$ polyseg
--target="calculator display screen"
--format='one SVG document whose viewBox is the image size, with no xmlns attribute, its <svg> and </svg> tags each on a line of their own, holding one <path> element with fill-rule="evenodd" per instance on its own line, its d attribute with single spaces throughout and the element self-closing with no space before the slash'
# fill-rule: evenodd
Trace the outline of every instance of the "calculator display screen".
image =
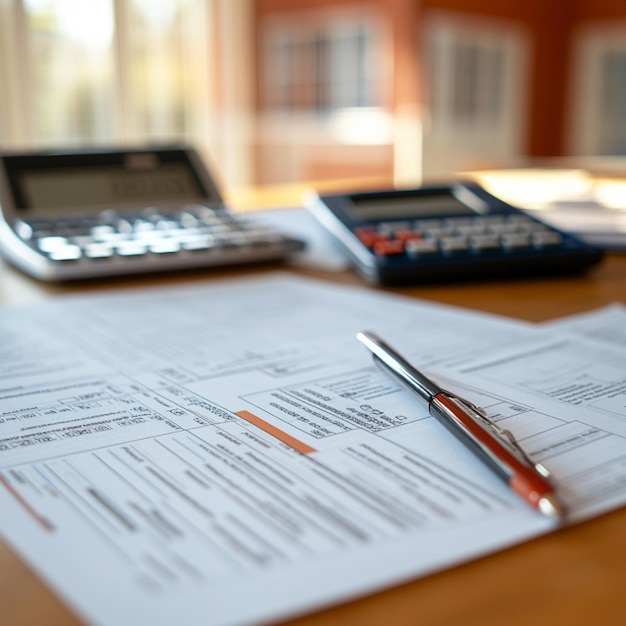
<svg viewBox="0 0 626 626">
<path fill-rule="evenodd" d="M 356 196 L 351 198 L 351 203 L 347 210 L 351 217 L 358 220 L 383 220 L 401 218 L 417 218 L 444 217 L 454 215 L 468 215 L 477 213 L 473 208 L 462 202 L 449 192 L 442 192 L 434 194 L 401 195 L 374 197 L 375 196 Z"/>
<path fill-rule="evenodd" d="M 134 203 L 148 203 L 156 201 L 183 200 L 193 200 L 205 195 L 187 165 L 182 163 L 167 163 L 152 167 L 132 169 L 123 166 L 71 167 L 40 169 L 23 169 L 18 176 L 18 181 L 24 206 L 21 208 L 36 209 L 49 208 L 78 209 L 82 210 L 90 206 L 109 205 L 113 206 Z"/>
<path fill-rule="evenodd" d="M 183 147 L 172 147 L 113 149 L 96 149 L 83 152 L 60 151 L 26 152 L 0 155 L 0 193 L 6 183 L 7 205 L 40 217 L 68 212 L 95 211 L 124 208 L 153 206 L 159 204 L 175 205 L 214 202 L 221 203 L 220 194 L 194 149 Z"/>
</svg>

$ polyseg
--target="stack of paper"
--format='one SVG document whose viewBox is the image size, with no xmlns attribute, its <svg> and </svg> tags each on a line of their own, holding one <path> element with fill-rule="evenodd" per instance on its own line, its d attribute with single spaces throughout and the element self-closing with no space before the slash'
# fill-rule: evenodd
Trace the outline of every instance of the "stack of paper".
<svg viewBox="0 0 626 626">
<path fill-rule="evenodd" d="M 78 298 L 60 298 L 40 306 L 0 310 L 0 532 L 87 623 L 116 626 L 149 624 L 242 624 L 275 620 L 350 598 L 437 570 L 553 530 L 552 523 L 529 508 L 373 363 L 354 335 L 365 328 L 380 334 L 434 378 L 482 406 L 521 441 L 528 452 L 552 470 L 572 512 L 572 523 L 625 503 L 626 445 L 626 311 L 620 306 L 541 327 L 365 290 L 272 275 L 264 278 L 209 283 L 197 287 Z"/>
</svg>

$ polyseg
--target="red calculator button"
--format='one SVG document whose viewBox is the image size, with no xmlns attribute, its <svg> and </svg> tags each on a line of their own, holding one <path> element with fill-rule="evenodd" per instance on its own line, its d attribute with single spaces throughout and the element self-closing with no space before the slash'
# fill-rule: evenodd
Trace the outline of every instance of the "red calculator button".
<svg viewBox="0 0 626 626">
<path fill-rule="evenodd" d="M 404 253 L 404 242 L 399 240 L 390 240 L 388 241 L 380 241 L 376 243 L 373 248 L 374 253 L 379 256 L 388 256 L 399 255 Z"/>
<path fill-rule="evenodd" d="M 380 233 L 377 230 L 368 228 L 364 228 L 362 229 L 358 229 L 354 232 L 363 245 L 369 248 L 375 247 L 375 244 L 385 242 L 389 240 L 388 235 Z"/>
</svg>

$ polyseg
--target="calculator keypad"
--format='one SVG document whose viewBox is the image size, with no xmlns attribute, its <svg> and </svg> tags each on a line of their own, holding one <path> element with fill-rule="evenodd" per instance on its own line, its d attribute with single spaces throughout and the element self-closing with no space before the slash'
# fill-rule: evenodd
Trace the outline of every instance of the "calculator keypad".
<svg viewBox="0 0 626 626">
<path fill-rule="evenodd" d="M 71 217 L 63 221 L 36 220 L 19 222 L 15 231 L 22 240 L 52 261 L 69 262 L 81 260 L 102 262 L 107 259 L 151 256 L 162 257 L 183 254 L 192 255 L 209 252 L 218 262 L 220 254 L 227 250 L 273 247 L 288 239 L 281 234 L 233 214 L 222 207 L 215 208 L 202 205 L 191 205 L 168 210 L 149 208 L 130 213 L 108 210 L 89 216 Z"/>
<path fill-rule="evenodd" d="M 559 233 L 525 215 L 493 215 L 489 216 L 461 217 L 408 221 L 392 221 L 356 228 L 355 234 L 362 244 L 371 249 L 376 256 L 385 257 L 405 255 L 412 258 L 431 257 L 438 255 L 450 256 L 454 255 L 489 252 L 509 252 L 530 249 L 557 247 L 563 243 L 563 238 Z"/>
</svg>

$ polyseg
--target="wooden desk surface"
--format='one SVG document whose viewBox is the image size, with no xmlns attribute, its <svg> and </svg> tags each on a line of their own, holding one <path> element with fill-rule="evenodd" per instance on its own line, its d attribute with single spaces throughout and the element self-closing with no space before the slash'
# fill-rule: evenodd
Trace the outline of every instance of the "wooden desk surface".
<svg viewBox="0 0 626 626">
<path fill-rule="evenodd" d="M 437 574 L 289 622 L 289 626 L 377 625 L 469 626 L 534 625 L 583 625 L 622 626 L 626 624 L 626 604 L 623 599 L 626 576 L 626 512 L 626 508 Z M 601 265 L 582 277 L 553 278 L 458 285 L 409 287 L 392 291 L 430 300 L 533 321 L 539 321 L 588 310 L 617 301 L 626 303 L 626 256 L 611 255 Z M 4 626 L 75 626 L 79 622 L 5 544 L 0 541 L 0 623 Z M 60 296 L 119 288 L 137 288 L 161 285 L 199 282 L 247 273 L 263 273 L 267 268 L 221 271 L 61 286 L 41 284 L 0 263 L 0 304 L 29 304 Z M 291 270 L 309 276 L 351 284 L 362 284 L 351 272 L 331 274 L 310 270 Z"/>
</svg>

